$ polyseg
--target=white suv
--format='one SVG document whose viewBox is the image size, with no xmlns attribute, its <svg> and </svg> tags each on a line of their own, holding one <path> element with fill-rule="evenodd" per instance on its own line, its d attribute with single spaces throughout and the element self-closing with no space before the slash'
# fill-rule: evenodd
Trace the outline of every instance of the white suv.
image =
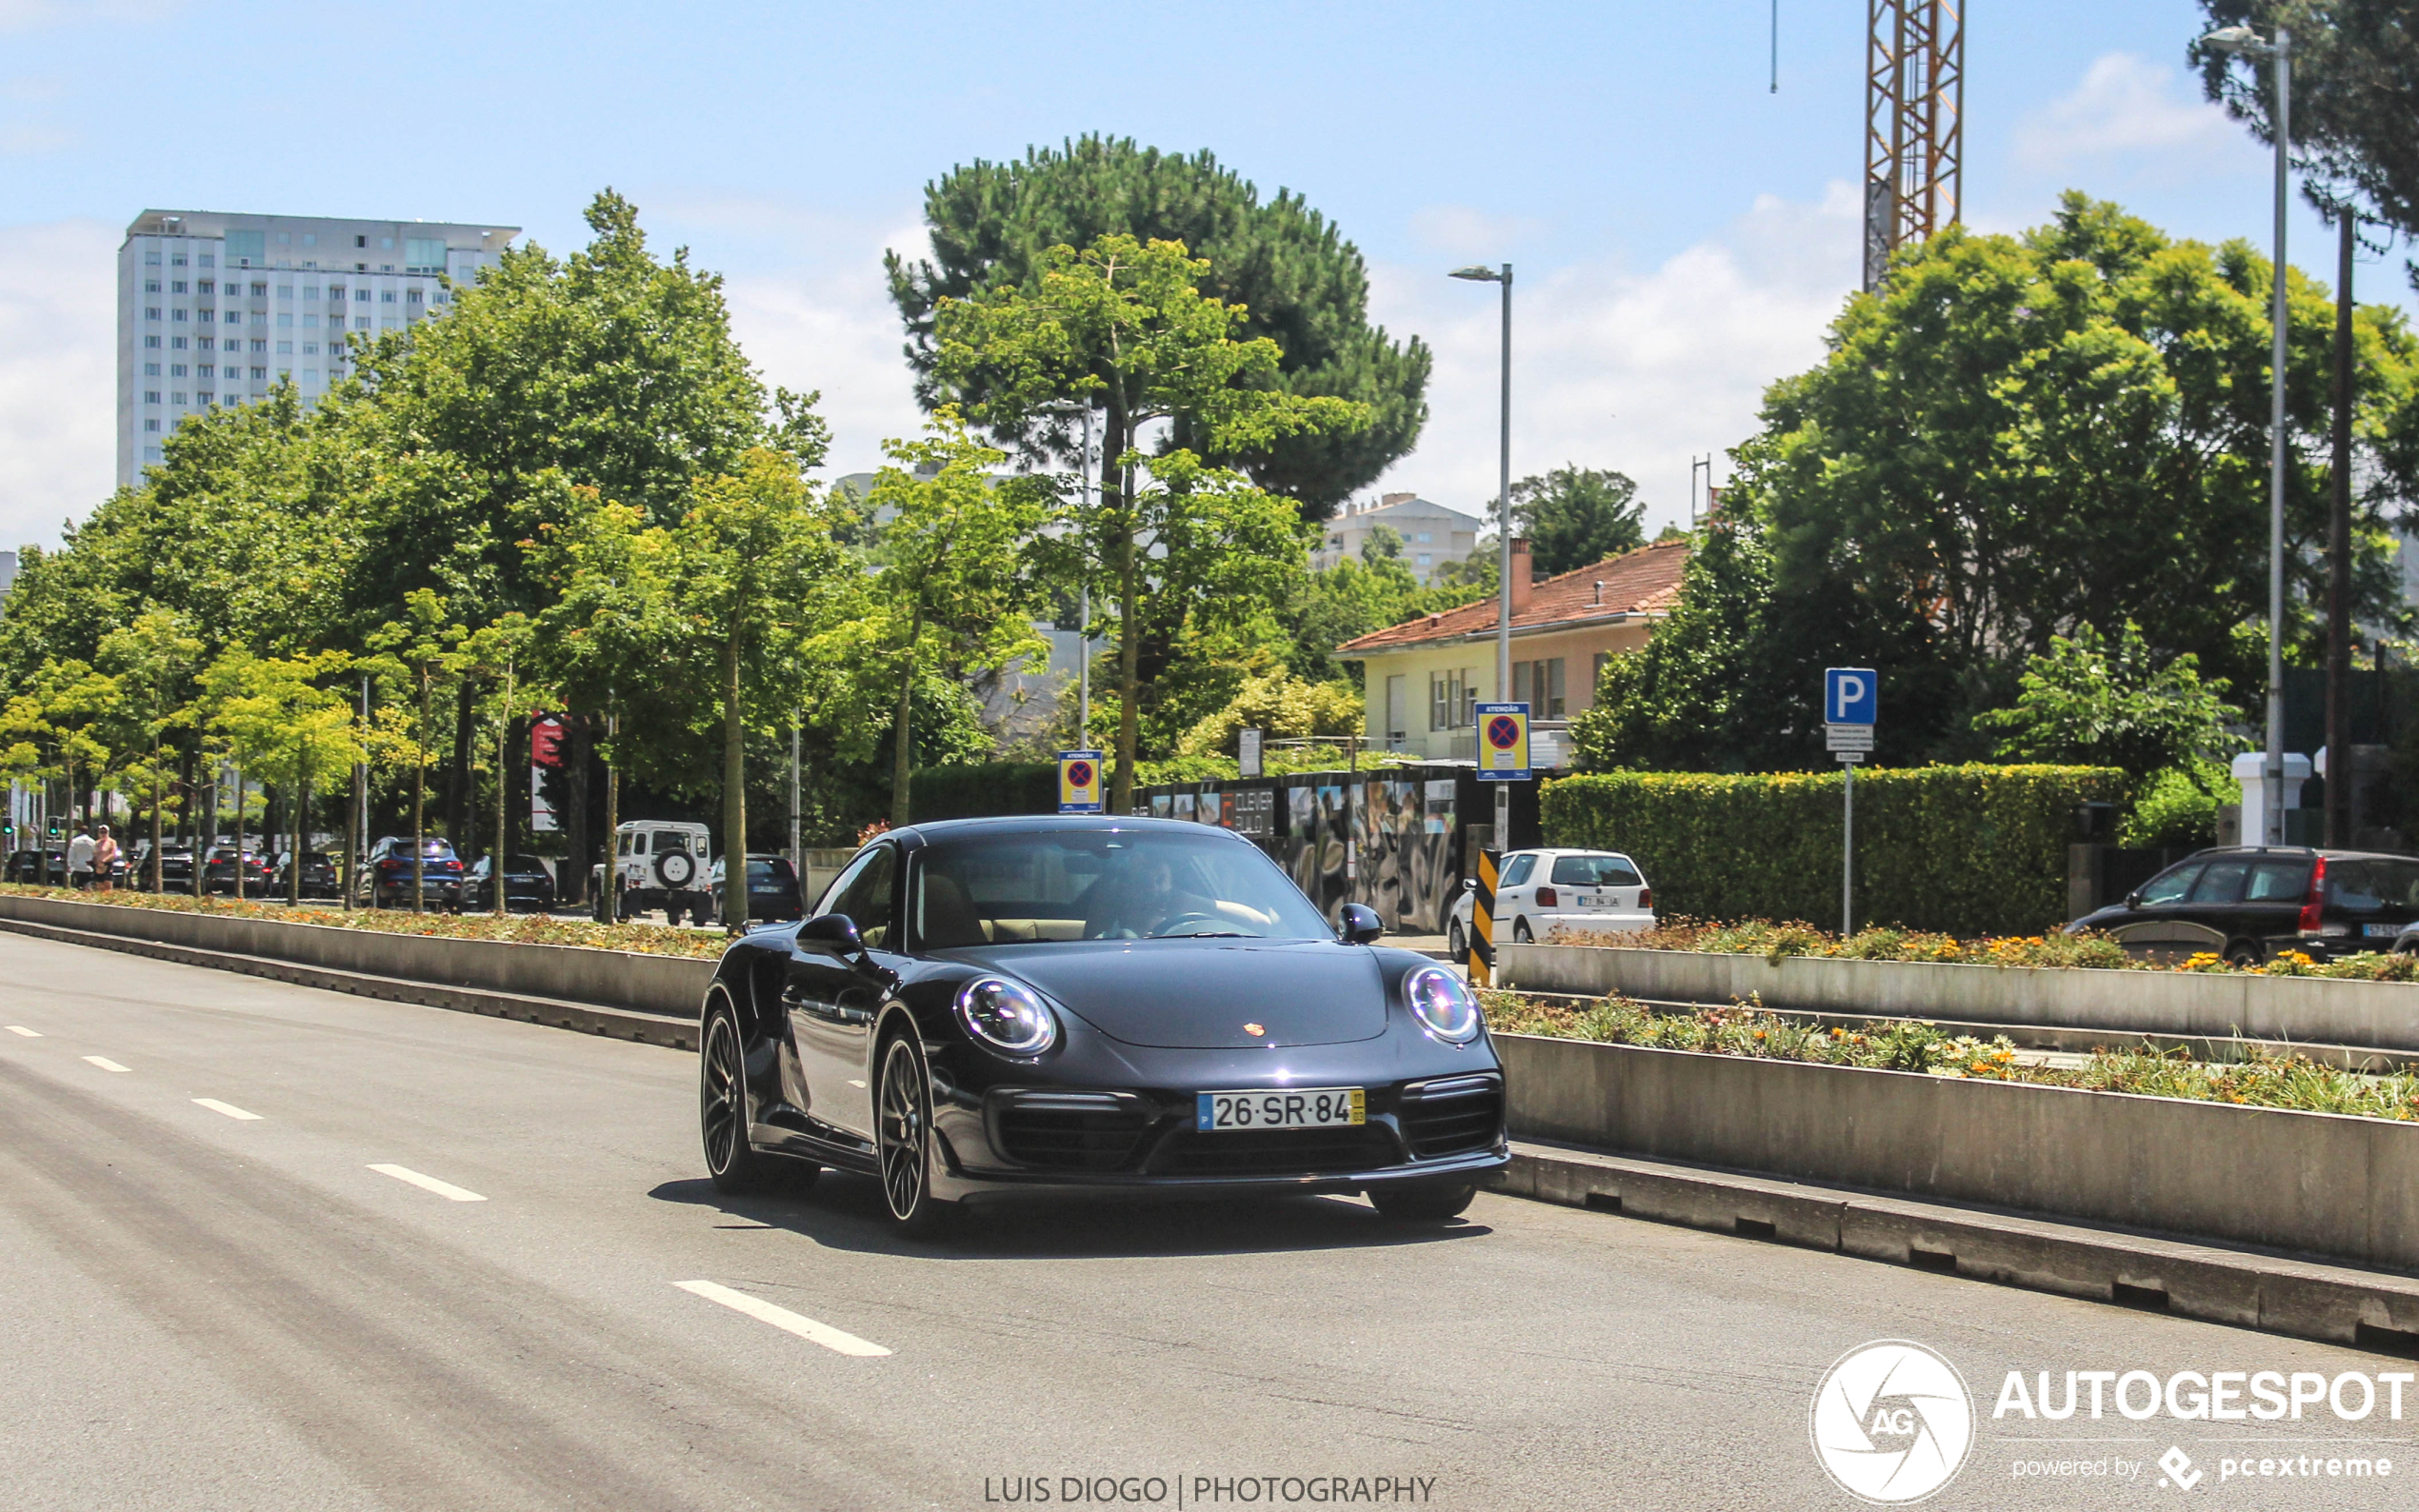
<svg viewBox="0 0 2419 1512">
<path fill-rule="evenodd" d="M 616 830 L 610 878 L 606 865 L 592 866 L 593 917 L 599 922 L 620 922 L 660 907 L 670 925 L 680 925 L 684 912 L 702 925 L 716 922 L 709 874 L 711 856 L 710 829 L 703 824 L 665 821 L 639 821 L 621 824 Z"/>
<path fill-rule="evenodd" d="M 1510 852 L 1502 858 L 1493 913 L 1494 943 L 1531 943 L 1559 928 L 1577 933 L 1609 934 L 1652 929 L 1651 890 L 1632 859 L 1621 853 L 1563 848 L 1542 848 Z M 1475 883 L 1467 882 L 1449 917 L 1449 951 L 1454 960 L 1469 954 Z"/>
</svg>

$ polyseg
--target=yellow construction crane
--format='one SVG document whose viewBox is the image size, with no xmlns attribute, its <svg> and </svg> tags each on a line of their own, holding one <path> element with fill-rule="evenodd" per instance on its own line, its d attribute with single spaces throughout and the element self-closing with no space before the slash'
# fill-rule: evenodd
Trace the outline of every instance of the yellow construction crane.
<svg viewBox="0 0 2419 1512">
<path fill-rule="evenodd" d="M 1869 0 L 1863 288 L 1870 291 L 1880 285 L 1892 251 L 1959 221 L 1962 155 L 1963 31 L 1959 0 Z"/>
</svg>

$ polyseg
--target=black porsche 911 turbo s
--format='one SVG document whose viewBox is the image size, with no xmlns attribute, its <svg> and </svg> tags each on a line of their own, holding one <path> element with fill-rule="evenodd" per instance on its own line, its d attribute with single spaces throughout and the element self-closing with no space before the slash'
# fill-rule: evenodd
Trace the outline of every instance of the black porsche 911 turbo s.
<svg viewBox="0 0 2419 1512">
<path fill-rule="evenodd" d="M 1464 1210 L 1484 1176 L 1507 1164 L 1504 1078 L 1473 997 L 1454 972 L 1416 953 L 1379 947 L 1376 913 L 1348 905 L 1340 936 L 1276 865 L 1233 831 L 1153 819 L 1069 816 L 944 822 L 893 830 L 863 847 L 803 923 L 749 933 L 726 951 L 702 1007 L 701 1124 L 708 1174 L 727 1191 L 843 1168 L 879 1177 L 891 1220 L 908 1232 L 938 1232 L 968 1206 L 1031 1195 L 1363 1193 L 1389 1217 L 1439 1222 Z"/>
</svg>

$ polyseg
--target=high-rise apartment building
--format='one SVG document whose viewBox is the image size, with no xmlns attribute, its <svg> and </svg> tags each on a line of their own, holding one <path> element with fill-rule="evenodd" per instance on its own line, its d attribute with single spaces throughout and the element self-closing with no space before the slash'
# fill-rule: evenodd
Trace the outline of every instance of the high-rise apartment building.
<svg viewBox="0 0 2419 1512">
<path fill-rule="evenodd" d="M 448 306 L 447 279 L 465 286 L 499 257 L 519 228 L 181 211 L 147 210 L 130 226 L 118 258 L 117 480 L 121 487 L 135 484 L 144 466 L 162 460 L 162 441 L 188 413 L 260 398 L 280 379 L 291 377 L 306 400 L 318 398 L 347 369 L 347 338 L 398 330 Z"/>
</svg>

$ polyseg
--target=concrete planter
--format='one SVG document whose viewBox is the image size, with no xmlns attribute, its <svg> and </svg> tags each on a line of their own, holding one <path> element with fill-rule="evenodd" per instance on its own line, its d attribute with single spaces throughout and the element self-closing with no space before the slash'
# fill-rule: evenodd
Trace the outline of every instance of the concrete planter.
<svg viewBox="0 0 2419 1512">
<path fill-rule="evenodd" d="M 1526 989 L 1717 1005 L 1757 995 L 1767 1006 L 1797 1010 L 2052 1026 L 2125 1034 L 2229 1037 L 2419 1051 L 2419 984 L 2164 972 L 1867 961 L 1800 956 L 1781 958 L 1595 946 L 1509 945 L 1499 947 L 1504 982 Z"/>
<path fill-rule="evenodd" d="M 581 947 L 454 939 L 0 894 L 0 917 L 87 932 L 146 940 L 190 948 L 268 958 L 334 970 L 517 996 L 591 1005 L 694 1020 L 716 962 Z"/>
<path fill-rule="evenodd" d="M 2128 1095 L 1510 1035 L 1495 1037 L 1507 1071 L 1513 1134 L 1926 1199 L 1968 1203 L 2324 1256 L 2373 1266 L 2419 1270 L 2419 1124 Z"/>
</svg>

